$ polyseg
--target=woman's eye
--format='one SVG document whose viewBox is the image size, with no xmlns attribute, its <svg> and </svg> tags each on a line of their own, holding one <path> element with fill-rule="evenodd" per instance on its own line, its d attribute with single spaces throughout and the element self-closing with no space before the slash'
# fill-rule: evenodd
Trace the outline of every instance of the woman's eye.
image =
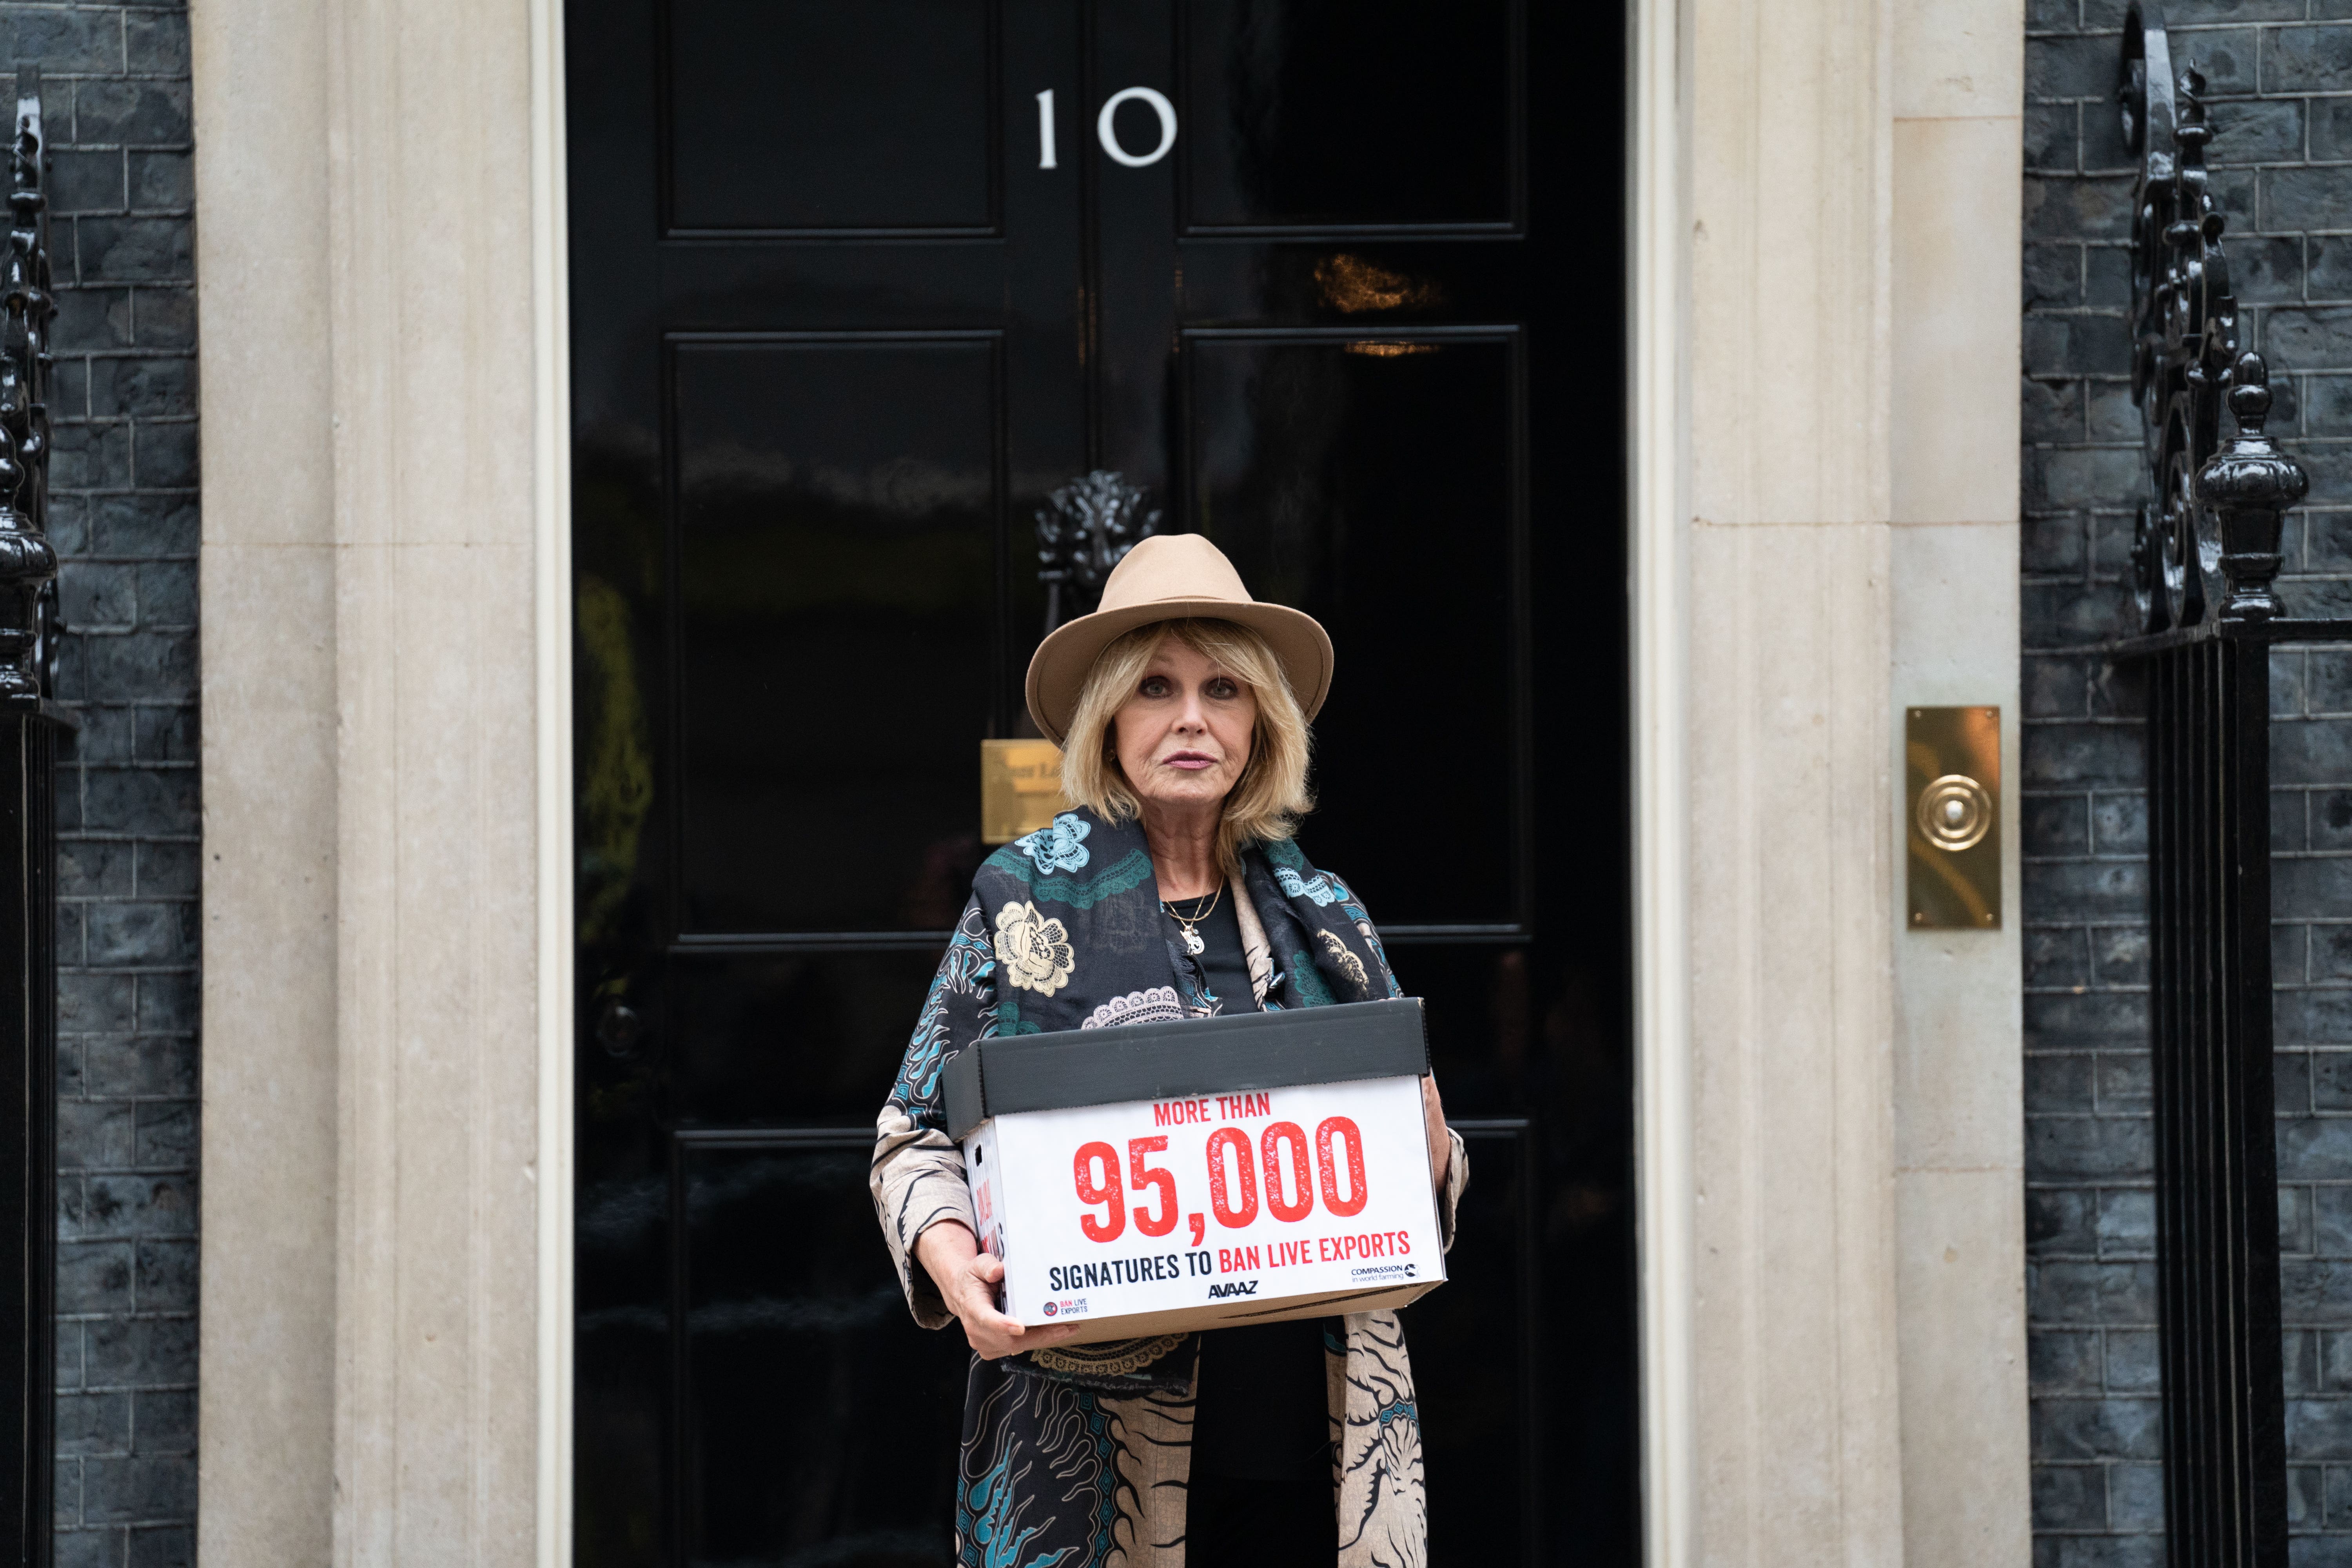
<svg viewBox="0 0 2352 1568">
<path fill-rule="evenodd" d="M 1143 680 L 1139 689 L 1139 694 L 1147 698 L 1158 699 L 1167 696 L 1171 688 L 1164 678 L 1150 677 Z"/>
<path fill-rule="evenodd" d="M 1238 695 L 1237 684 L 1229 679 L 1221 679 L 1211 681 L 1207 688 L 1207 693 L 1212 699 L 1219 700 L 1229 700 Z"/>
</svg>

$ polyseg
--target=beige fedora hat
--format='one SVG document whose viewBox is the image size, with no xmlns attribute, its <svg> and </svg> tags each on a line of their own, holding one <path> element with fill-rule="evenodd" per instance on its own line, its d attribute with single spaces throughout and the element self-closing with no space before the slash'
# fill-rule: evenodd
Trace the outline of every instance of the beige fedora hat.
<svg viewBox="0 0 2352 1568">
<path fill-rule="evenodd" d="M 1153 535 L 1137 542 L 1106 579 L 1098 610 L 1059 626 L 1040 644 L 1028 668 L 1025 690 L 1028 710 L 1043 735 L 1062 744 L 1088 676 L 1102 651 L 1125 633 L 1157 621 L 1184 618 L 1214 618 L 1236 623 L 1260 633 L 1273 651 L 1305 715 L 1311 721 L 1328 695 L 1333 666 L 1332 644 L 1323 627 L 1310 616 L 1284 605 L 1253 600 L 1230 560 L 1204 536 L 1190 533 Z"/>
</svg>

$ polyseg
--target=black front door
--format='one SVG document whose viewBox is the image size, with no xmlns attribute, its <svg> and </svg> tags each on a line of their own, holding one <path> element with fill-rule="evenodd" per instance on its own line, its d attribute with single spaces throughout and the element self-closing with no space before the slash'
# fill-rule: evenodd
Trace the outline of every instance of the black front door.
<svg viewBox="0 0 2352 1568">
<path fill-rule="evenodd" d="M 936 1564 L 947 1559 L 964 1347 L 907 1317 L 866 1194 L 872 1121 L 980 858 L 980 742 L 1021 732 L 1020 679 L 1045 614 L 1032 520 L 1050 490 L 1091 469 L 1113 468 L 1233 556 L 1253 591 L 1321 617 L 1339 649 L 1304 847 L 1365 896 L 1408 990 L 1429 998 L 1441 1085 L 1474 1161 L 1451 1282 L 1405 1314 L 1420 1383 L 1434 1562 L 1631 1563 L 1635 1554 L 1622 443 L 1620 18 L 1508 0 L 569 0 L 579 964 L 576 1540 L 582 1564 Z"/>
</svg>

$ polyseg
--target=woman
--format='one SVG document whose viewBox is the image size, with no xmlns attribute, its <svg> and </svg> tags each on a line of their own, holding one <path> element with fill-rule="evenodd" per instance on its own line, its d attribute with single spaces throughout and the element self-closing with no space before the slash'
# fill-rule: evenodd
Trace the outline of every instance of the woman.
<svg viewBox="0 0 2352 1568">
<path fill-rule="evenodd" d="M 1023 1327 L 994 1310 L 1003 1263 L 980 1250 L 960 1152 L 945 1134 L 940 1068 L 951 1054 L 984 1037 L 1399 995 L 1375 930 L 1345 882 L 1309 866 L 1289 837 L 1307 796 L 1307 723 L 1328 689 L 1332 650 L 1321 626 L 1297 610 L 1251 600 L 1227 558 L 1197 534 L 1144 539 L 1107 580 L 1101 610 L 1055 630 L 1032 659 L 1026 695 L 1040 731 L 1065 746 L 1064 792 L 1078 807 L 995 853 L 982 868 L 880 1119 L 871 1187 L 916 1320 L 930 1329 L 960 1321 L 975 1353 L 967 1391 L 956 1528 L 961 1563 L 1058 1568 L 1193 1562 L 1200 1568 L 1423 1563 L 1426 1524 L 1413 1390 L 1401 1330 L 1392 1311 L 1075 1346 L 1069 1326 Z M 1447 1244 L 1467 1171 L 1461 1142 L 1446 1129 L 1433 1082 L 1423 1081 L 1430 1164 Z"/>
</svg>

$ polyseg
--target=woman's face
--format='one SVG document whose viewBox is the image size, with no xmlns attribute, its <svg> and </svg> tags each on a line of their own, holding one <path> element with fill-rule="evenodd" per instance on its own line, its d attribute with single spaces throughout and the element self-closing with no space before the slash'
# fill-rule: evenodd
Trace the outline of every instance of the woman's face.
<svg viewBox="0 0 2352 1568">
<path fill-rule="evenodd" d="M 1221 802 L 1232 790 L 1249 761 L 1257 706 L 1253 689 L 1172 634 L 1163 638 L 1113 720 L 1114 752 L 1128 781 L 1145 803 L 1165 806 L 1205 805 Z"/>
</svg>

